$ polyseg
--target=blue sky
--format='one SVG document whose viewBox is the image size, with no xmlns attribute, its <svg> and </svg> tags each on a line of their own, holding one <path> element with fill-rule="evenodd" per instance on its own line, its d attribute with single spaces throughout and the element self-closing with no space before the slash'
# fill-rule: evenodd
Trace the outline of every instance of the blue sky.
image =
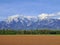
<svg viewBox="0 0 60 45">
<path fill-rule="evenodd" d="M 1 21 L 2 19 L 12 15 L 18 14 L 23 15 L 31 15 L 36 16 L 42 13 L 53 13 L 60 12 L 60 0 L 0 0 L 0 17 Z"/>
</svg>

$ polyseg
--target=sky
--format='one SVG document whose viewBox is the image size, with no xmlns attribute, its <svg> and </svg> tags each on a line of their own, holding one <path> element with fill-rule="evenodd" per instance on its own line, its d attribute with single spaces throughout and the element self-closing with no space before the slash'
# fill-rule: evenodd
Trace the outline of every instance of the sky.
<svg viewBox="0 0 60 45">
<path fill-rule="evenodd" d="M 23 15 L 36 16 L 40 14 L 45 13 L 50 14 L 60 12 L 60 0 L 0 0 L 0 20 L 2 20 L 9 16 L 16 15 L 16 14 Z"/>
</svg>

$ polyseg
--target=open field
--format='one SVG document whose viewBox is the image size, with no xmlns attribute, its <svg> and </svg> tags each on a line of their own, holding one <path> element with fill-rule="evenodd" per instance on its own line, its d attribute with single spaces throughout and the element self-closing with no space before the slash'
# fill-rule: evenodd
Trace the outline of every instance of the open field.
<svg viewBox="0 0 60 45">
<path fill-rule="evenodd" d="M 60 36 L 58 35 L 59 36 L 55 35 L 0 35 L 0 45 L 60 45 Z"/>
</svg>

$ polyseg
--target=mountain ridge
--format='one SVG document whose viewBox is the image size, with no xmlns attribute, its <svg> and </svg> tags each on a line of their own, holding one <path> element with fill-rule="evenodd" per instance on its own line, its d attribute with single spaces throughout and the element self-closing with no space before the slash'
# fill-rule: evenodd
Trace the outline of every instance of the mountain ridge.
<svg viewBox="0 0 60 45">
<path fill-rule="evenodd" d="M 20 29 L 24 30 L 22 29 L 26 30 L 33 29 L 31 30 L 36 29 L 60 29 L 60 19 L 55 19 L 47 17 L 49 16 L 44 16 L 44 14 L 42 14 L 43 16 L 44 17 L 40 16 L 36 16 L 38 17 L 32 16 L 21 16 L 17 15 L 8 17 L 6 20 L 2 21 L 0 21 L 0 29 L 16 29 L 16 30 Z"/>
</svg>

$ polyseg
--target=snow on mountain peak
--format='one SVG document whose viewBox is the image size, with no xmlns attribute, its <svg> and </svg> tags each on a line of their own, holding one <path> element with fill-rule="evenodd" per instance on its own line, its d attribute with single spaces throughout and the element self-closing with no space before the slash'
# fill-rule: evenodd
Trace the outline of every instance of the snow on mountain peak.
<svg viewBox="0 0 60 45">
<path fill-rule="evenodd" d="M 33 19 L 37 17 L 33 16 L 29 16 L 17 15 L 12 15 L 14 16 L 9 16 L 5 21 L 8 23 L 12 22 L 14 20 L 16 22 L 20 21 L 18 20 L 19 18 L 21 22 L 22 21 L 26 18 L 27 19 L 31 21 Z"/>
<path fill-rule="evenodd" d="M 9 16 L 6 20 L 6 22 L 10 23 L 10 22 L 14 20 L 14 21 L 18 22 L 19 15 L 12 15 L 14 16 Z"/>
<path fill-rule="evenodd" d="M 52 14 L 43 13 L 37 16 L 24 16 L 24 15 L 19 15 L 18 13 L 17 15 L 12 15 L 12 16 L 10 16 L 5 21 L 8 23 L 10 23 L 10 22 L 15 21 L 15 22 L 18 22 L 19 20 L 23 22 L 24 21 L 28 22 L 27 20 L 29 20 L 29 21 L 33 21 L 35 22 L 38 21 L 38 18 L 39 20 L 44 20 L 44 19 L 60 19 L 60 12 L 59 13 L 55 13 L 56 14 L 52 13 Z M 26 20 L 26 19 L 28 19 Z"/>
</svg>

